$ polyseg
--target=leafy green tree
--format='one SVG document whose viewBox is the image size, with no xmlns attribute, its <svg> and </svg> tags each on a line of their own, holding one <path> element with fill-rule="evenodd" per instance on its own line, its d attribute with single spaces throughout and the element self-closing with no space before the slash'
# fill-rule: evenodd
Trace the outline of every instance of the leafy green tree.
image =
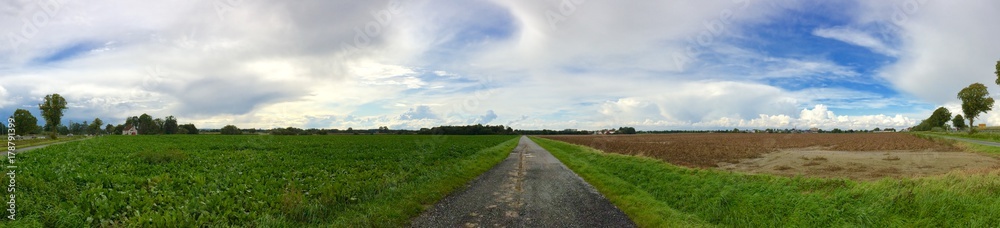
<svg viewBox="0 0 1000 228">
<path fill-rule="evenodd" d="M 952 120 L 951 113 L 945 107 L 940 107 L 934 111 L 931 116 L 924 120 L 917 126 L 912 129 L 915 131 L 929 131 L 935 128 L 942 128 L 943 130 L 945 124 Z"/>
<path fill-rule="evenodd" d="M 173 116 L 168 116 L 165 121 L 164 124 L 163 130 L 164 134 L 174 134 L 178 133 L 178 126 L 176 118 Z"/>
<path fill-rule="evenodd" d="M 51 129 L 46 129 L 56 133 L 57 130 L 57 126 L 61 124 L 61 117 L 63 116 L 63 112 L 67 107 L 67 103 L 61 95 L 57 94 L 52 94 L 50 95 L 46 95 L 42 103 L 41 102 L 38 106 L 42 113 L 43 118 L 46 122 L 46 126 L 51 127 Z"/>
<path fill-rule="evenodd" d="M 2 134 L 7 134 L 8 129 L 7 125 L 9 124 L 5 122 L 1 124 L 0 125 L 0 132 L 2 132 Z M 7 120 L 2 120 L 5 121 Z M 1 120 L 0 122 L 2 122 Z"/>
<path fill-rule="evenodd" d="M 957 96 L 962 102 L 962 108 L 964 116 L 969 121 L 970 131 L 971 134 L 974 127 L 974 119 L 978 117 L 982 113 L 989 111 L 991 111 L 994 103 L 994 98 L 990 97 L 987 89 L 982 83 L 974 83 L 959 92 Z"/>
<path fill-rule="evenodd" d="M 149 115 L 144 113 L 138 117 L 138 125 L 137 127 L 140 135 L 150 135 L 157 134 L 158 128 L 153 118 Z"/>
<path fill-rule="evenodd" d="M 101 134 L 102 132 L 103 121 L 101 119 L 97 118 L 96 117 L 92 123 L 88 126 L 89 132 L 91 134 Z"/>
<path fill-rule="evenodd" d="M 110 124 L 107 124 L 104 129 L 105 133 L 108 134 L 120 134 L 120 132 L 115 133 L 115 126 Z"/>
<path fill-rule="evenodd" d="M 932 127 L 944 127 L 944 125 L 948 123 L 952 118 L 952 113 L 947 109 L 943 107 L 939 107 L 939 108 L 935 110 L 929 119 L 931 121 Z"/>
<path fill-rule="evenodd" d="M 221 130 L 221 134 L 226 135 L 238 135 L 242 133 L 240 129 L 233 125 L 225 125 Z"/>
<path fill-rule="evenodd" d="M 14 128 L 17 135 L 26 135 L 34 133 L 38 130 L 37 120 L 28 110 L 22 109 L 17 109 L 12 117 L 15 121 Z"/>
<path fill-rule="evenodd" d="M 957 115 L 956 114 L 952 121 L 952 125 L 960 130 L 964 129 L 968 126 L 965 125 L 965 121 L 962 115 L 960 114 Z"/>
</svg>

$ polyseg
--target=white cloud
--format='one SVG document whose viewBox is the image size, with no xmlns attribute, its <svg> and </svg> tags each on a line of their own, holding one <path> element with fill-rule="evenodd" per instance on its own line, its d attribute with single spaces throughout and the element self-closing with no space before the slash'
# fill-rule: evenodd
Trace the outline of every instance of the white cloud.
<svg viewBox="0 0 1000 228">
<path fill-rule="evenodd" d="M 545 15 L 559 12 L 560 3 L 577 1 L 465 1 L 448 5 L 434 0 L 408 1 L 383 24 L 379 13 L 388 8 L 384 1 L 333 0 L 289 3 L 245 1 L 216 8 L 220 2 L 184 1 L 167 3 L 67 2 L 56 17 L 16 49 L 0 40 L 0 108 L 33 103 L 46 94 L 60 92 L 75 104 L 68 118 L 91 119 L 96 116 L 113 121 L 147 112 L 156 116 L 176 115 L 180 120 L 211 128 L 232 123 L 242 127 L 285 127 L 289 126 L 374 128 L 380 126 L 415 128 L 446 124 L 505 123 L 520 128 L 602 128 L 632 125 L 650 129 L 701 127 L 817 125 L 842 127 L 905 123 L 910 120 L 881 115 L 835 116 L 826 108 L 858 110 L 913 105 L 905 99 L 839 88 L 790 91 L 766 83 L 810 83 L 819 79 L 870 83 L 850 66 L 842 66 L 823 57 L 779 58 L 753 48 L 726 42 L 743 34 L 744 25 L 772 20 L 774 15 L 806 3 L 786 1 L 763 4 L 723 1 L 691 2 L 669 1 L 635 1 L 627 3 L 583 1 L 553 27 Z M 892 7 L 862 7 L 867 14 L 855 24 L 815 29 L 815 34 L 898 56 L 900 60 L 879 73 L 897 89 L 933 102 L 948 102 L 959 88 L 973 81 L 991 82 L 992 64 L 1000 52 L 992 42 L 995 31 L 981 28 L 974 20 L 990 20 L 992 3 L 971 2 L 972 13 L 964 13 L 966 6 L 922 8 L 899 26 L 903 42 L 890 45 L 876 31 L 862 27 L 879 18 L 871 11 L 890 9 L 881 20 L 891 20 Z M 36 6 L 17 1 L 0 3 L 10 13 L 0 13 L 0 38 L 21 29 L 21 17 L 35 12 Z M 75 44 L 97 44 L 83 56 L 42 65 L 36 61 Z M 686 64 L 677 65 L 674 57 L 692 47 L 706 53 Z M 369 25 L 377 25 L 377 34 L 366 34 Z M 988 62 L 981 71 L 967 66 Z"/>
<path fill-rule="evenodd" d="M 867 48 L 874 52 L 889 56 L 895 57 L 899 55 L 898 51 L 890 47 L 882 41 L 867 33 L 850 28 L 840 27 L 835 27 L 831 28 L 820 28 L 813 30 L 813 35 L 826 38 L 838 40 L 850 44 Z"/>
<path fill-rule="evenodd" d="M 996 37 L 1000 37 L 1000 30 L 984 28 L 982 23 L 990 21 L 1000 21 L 1000 14 L 995 14 L 995 9 L 1000 8 L 1000 2 L 992 1 L 969 1 L 958 4 L 939 5 L 940 3 L 928 1 L 920 4 L 907 5 L 907 11 L 899 11 L 905 2 L 901 1 L 886 1 L 889 7 L 875 7 L 869 14 L 880 16 L 881 20 L 899 28 L 896 32 L 902 39 L 899 60 L 882 69 L 881 75 L 897 89 L 927 101 L 940 104 L 955 101 L 957 92 L 972 83 L 978 82 L 991 85 L 995 78 L 993 66 L 1000 57 L 1000 45 L 997 45 Z"/>
</svg>

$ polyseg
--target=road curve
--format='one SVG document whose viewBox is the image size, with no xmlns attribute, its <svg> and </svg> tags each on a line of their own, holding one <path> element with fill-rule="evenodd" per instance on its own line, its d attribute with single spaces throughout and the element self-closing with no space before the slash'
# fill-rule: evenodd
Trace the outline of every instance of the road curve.
<svg viewBox="0 0 1000 228">
<path fill-rule="evenodd" d="M 594 188 L 560 162 L 547 151 L 523 135 L 516 149 L 502 162 L 467 184 L 466 188 L 455 192 L 446 197 L 412 221 L 412 227 L 636 227 L 632 221 Z"/>
</svg>

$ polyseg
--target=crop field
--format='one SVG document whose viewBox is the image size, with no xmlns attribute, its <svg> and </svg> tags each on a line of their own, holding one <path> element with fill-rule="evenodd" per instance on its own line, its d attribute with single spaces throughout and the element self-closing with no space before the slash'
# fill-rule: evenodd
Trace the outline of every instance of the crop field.
<svg viewBox="0 0 1000 228">
<path fill-rule="evenodd" d="M 0 222 L 2 227 L 81 227 L 90 226 L 113 227 L 201 227 L 208 226 L 263 227 L 343 226 L 360 227 L 405 225 L 427 205 L 434 202 L 504 159 L 517 143 L 515 136 L 450 136 L 444 137 L 405 135 L 271 136 L 184 135 L 158 136 L 109 136 L 57 145 L 18 154 L 17 195 L 17 220 Z"/>
<path fill-rule="evenodd" d="M 914 177 L 940 175 L 956 170 L 990 170 L 1000 168 L 1000 160 L 983 154 L 963 152 L 950 143 L 930 140 L 903 133 L 872 133 L 868 134 L 684 134 L 592 136 L 544 136 L 548 138 L 590 147 L 607 152 L 656 158 L 677 165 L 700 168 L 713 168 L 751 173 L 765 173 L 786 176 L 807 176 L 837 178 L 848 178 L 858 180 L 875 180 L 887 177 Z"/>
</svg>

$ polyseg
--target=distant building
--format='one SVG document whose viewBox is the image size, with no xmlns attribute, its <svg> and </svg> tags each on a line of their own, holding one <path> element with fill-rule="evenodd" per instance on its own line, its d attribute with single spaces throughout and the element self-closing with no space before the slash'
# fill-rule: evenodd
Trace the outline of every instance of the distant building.
<svg viewBox="0 0 1000 228">
<path fill-rule="evenodd" d="M 125 127 L 122 132 L 122 135 L 138 135 L 138 132 L 136 128 L 130 124 Z"/>
</svg>

